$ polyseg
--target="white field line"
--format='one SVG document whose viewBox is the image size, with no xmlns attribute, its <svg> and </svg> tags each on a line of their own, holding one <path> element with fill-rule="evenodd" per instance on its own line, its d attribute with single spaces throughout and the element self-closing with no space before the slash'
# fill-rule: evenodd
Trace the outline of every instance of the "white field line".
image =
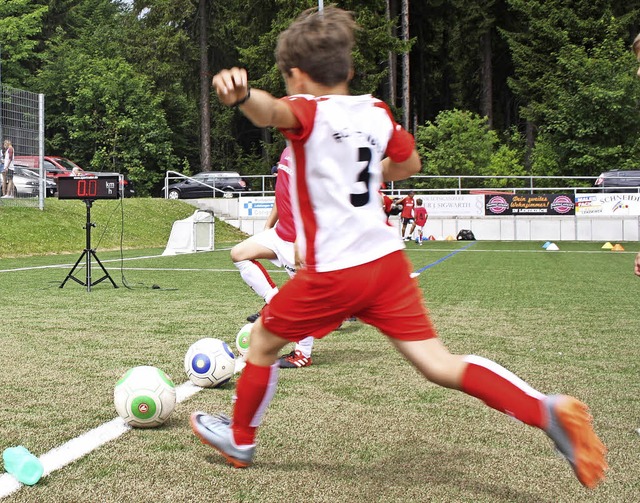
<svg viewBox="0 0 640 503">
<path fill-rule="evenodd" d="M 74 261 L 73 263 L 63 264 L 48 265 L 27 267 L 8 269 L 0 270 L 0 273 L 11 272 L 27 271 L 32 270 L 47 269 L 64 268 L 72 267 L 75 263 Z M 105 260 L 100 261 L 104 263 L 137 260 L 145 259 L 158 258 L 163 256 L 161 255 L 153 255 L 147 256 L 125 258 L 121 258 Z"/>
<path fill-rule="evenodd" d="M 38 457 L 44 467 L 43 478 L 88 454 L 106 443 L 116 439 L 133 428 L 118 417 L 82 434 Z M 4 498 L 20 490 L 24 486 L 11 474 L 5 473 L 0 476 L 0 498 Z M 187 381 L 176 387 L 176 405 L 204 389 L 195 385 L 191 381 Z M 243 357 L 237 357 L 235 363 L 234 373 L 240 373 L 245 365 Z"/>
<path fill-rule="evenodd" d="M 590 254 L 605 253 L 605 250 L 594 250 L 590 251 L 586 250 L 559 250 L 550 252 L 544 249 L 536 250 L 485 250 L 472 248 L 460 251 L 466 253 L 561 253 Z M 237 272 L 237 269 L 188 268 L 147 268 L 123 267 L 124 270 L 173 271 L 200 272 Z M 7 269 L 0 269 L 0 273 L 16 272 L 45 269 L 67 268 L 72 267 L 74 263 L 61 264 L 37 266 Z M 163 257 L 163 255 L 152 255 L 150 256 L 132 257 L 123 259 L 119 258 L 100 261 L 104 264 L 115 262 L 157 258 Z M 423 252 L 431 251 L 444 252 L 451 252 L 451 249 L 444 249 L 425 247 L 422 249 L 411 249 L 412 252 L 418 251 Z M 637 251 L 625 251 L 613 252 L 619 254 L 636 254 Z M 116 270 L 121 269 L 120 267 L 109 267 L 108 270 Z M 272 272 L 284 272 L 279 270 L 273 270 Z"/>
</svg>

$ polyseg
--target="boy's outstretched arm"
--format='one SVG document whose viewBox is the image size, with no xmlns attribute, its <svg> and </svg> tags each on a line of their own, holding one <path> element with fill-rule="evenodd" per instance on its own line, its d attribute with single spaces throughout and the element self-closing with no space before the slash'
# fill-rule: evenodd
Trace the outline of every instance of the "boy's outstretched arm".
<svg viewBox="0 0 640 503">
<path fill-rule="evenodd" d="M 287 104 L 261 89 L 249 89 L 246 69 L 236 67 L 223 70 L 213 77 L 212 84 L 215 88 L 220 101 L 227 106 L 233 106 L 241 102 L 240 108 L 244 115 L 255 125 L 259 127 L 271 126 L 284 129 L 295 129 L 301 125 Z"/>
</svg>

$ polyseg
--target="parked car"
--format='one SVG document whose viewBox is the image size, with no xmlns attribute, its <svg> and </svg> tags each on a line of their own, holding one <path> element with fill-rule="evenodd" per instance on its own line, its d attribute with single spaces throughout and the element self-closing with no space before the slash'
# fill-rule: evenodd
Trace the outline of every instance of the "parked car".
<svg viewBox="0 0 640 503">
<path fill-rule="evenodd" d="M 83 171 L 77 164 L 70 160 L 59 156 L 44 156 L 44 167 L 47 177 L 54 178 L 58 176 L 71 176 L 74 168 L 78 170 Z M 39 156 L 15 156 L 15 162 L 26 166 L 35 171 L 39 171 Z"/>
<path fill-rule="evenodd" d="M 640 170 L 610 170 L 612 171 L 602 172 L 595 182 L 595 186 L 603 189 L 604 192 L 638 192 L 640 185 Z"/>
<path fill-rule="evenodd" d="M 167 188 L 167 195 L 169 199 L 180 199 L 199 198 L 216 197 L 222 195 L 225 197 L 231 197 L 235 194 L 249 190 L 247 184 L 237 172 L 215 171 L 209 172 L 202 172 L 176 183 L 170 184 Z"/>
<path fill-rule="evenodd" d="M 14 175 L 13 179 L 16 191 L 18 197 L 34 197 L 39 195 L 39 178 L 38 174 L 28 167 L 24 165 L 14 164 Z M 54 180 L 47 178 L 45 180 L 46 194 L 48 198 L 55 195 L 57 191 L 57 186 Z"/>
</svg>

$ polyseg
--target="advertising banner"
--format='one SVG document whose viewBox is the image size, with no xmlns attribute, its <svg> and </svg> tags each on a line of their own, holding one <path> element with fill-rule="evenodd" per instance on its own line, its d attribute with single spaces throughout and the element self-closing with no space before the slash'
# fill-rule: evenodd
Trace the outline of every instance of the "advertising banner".
<svg viewBox="0 0 640 503">
<path fill-rule="evenodd" d="M 521 195 L 517 194 L 500 194 L 498 195 L 485 195 L 485 215 L 492 216 L 517 215 L 530 216 L 539 216 L 559 215 L 566 216 L 575 214 L 574 194 L 525 194 Z"/>
<path fill-rule="evenodd" d="M 483 195 L 416 195 L 415 199 L 421 198 L 427 211 L 430 216 L 484 216 L 484 199 Z"/>
<path fill-rule="evenodd" d="M 636 193 L 586 193 L 576 195 L 575 201 L 576 205 L 576 215 L 581 216 L 587 216 L 600 215 L 605 216 L 634 215 L 640 215 L 640 194 Z"/>
<path fill-rule="evenodd" d="M 265 196 L 263 197 L 241 197 L 239 207 L 239 218 L 246 218 L 250 217 L 254 218 L 262 218 L 266 219 L 269 215 L 273 207 L 275 198 L 272 196 Z"/>
</svg>

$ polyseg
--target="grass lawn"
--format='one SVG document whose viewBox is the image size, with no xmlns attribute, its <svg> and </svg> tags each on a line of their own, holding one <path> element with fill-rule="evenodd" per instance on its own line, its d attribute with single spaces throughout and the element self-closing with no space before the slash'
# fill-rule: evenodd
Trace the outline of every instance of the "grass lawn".
<svg viewBox="0 0 640 503">
<path fill-rule="evenodd" d="M 279 386 L 261 428 L 255 466 L 246 470 L 233 470 L 192 434 L 187 419 L 193 410 L 230 412 L 235 380 L 220 389 L 206 389 L 178 404 L 168 423 L 157 429 L 131 431 L 5 499 L 9 502 L 219 501 L 224 502 L 335 501 L 540 502 L 636 502 L 640 493 L 640 422 L 639 279 L 632 274 L 633 254 L 602 251 L 599 243 L 559 243 L 560 252 L 545 252 L 537 242 L 480 242 L 428 268 L 468 242 L 430 242 L 421 247 L 409 242 L 407 253 L 417 271 L 426 267 L 418 280 L 441 338 L 454 352 L 477 354 L 498 361 L 544 393 L 571 393 L 590 404 L 596 429 L 609 448 L 609 479 L 594 492 L 583 489 L 543 433 L 505 417 L 464 394 L 439 388 L 421 378 L 373 328 L 352 321 L 315 344 L 312 367 L 280 372 Z M 83 234 L 52 251 L 0 259 L 0 293 L 4 306 L 0 332 L 0 449 L 22 444 L 38 456 L 116 417 L 112 397 L 115 383 L 130 366 L 154 364 L 169 374 L 177 385 L 185 381 L 183 358 L 188 347 L 201 337 L 218 337 L 234 347 L 235 334 L 263 302 L 243 283 L 229 259 L 228 246 L 242 237 L 222 224 L 216 224 L 216 251 L 160 258 L 171 221 L 194 212 L 190 206 L 150 224 L 165 235 L 154 244 L 140 237 L 141 249 L 118 250 L 117 240 L 97 252 L 120 288 L 103 281 L 89 292 L 74 282 L 58 287 L 84 246 Z M 69 217 L 70 229 L 82 225 L 82 212 Z M 285 282 L 286 274 L 269 266 L 277 283 Z M 154 235 L 153 229 L 139 229 L 140 236 Z M 125 232 L 137 226 L 125 217 Z"/>
</svg>

